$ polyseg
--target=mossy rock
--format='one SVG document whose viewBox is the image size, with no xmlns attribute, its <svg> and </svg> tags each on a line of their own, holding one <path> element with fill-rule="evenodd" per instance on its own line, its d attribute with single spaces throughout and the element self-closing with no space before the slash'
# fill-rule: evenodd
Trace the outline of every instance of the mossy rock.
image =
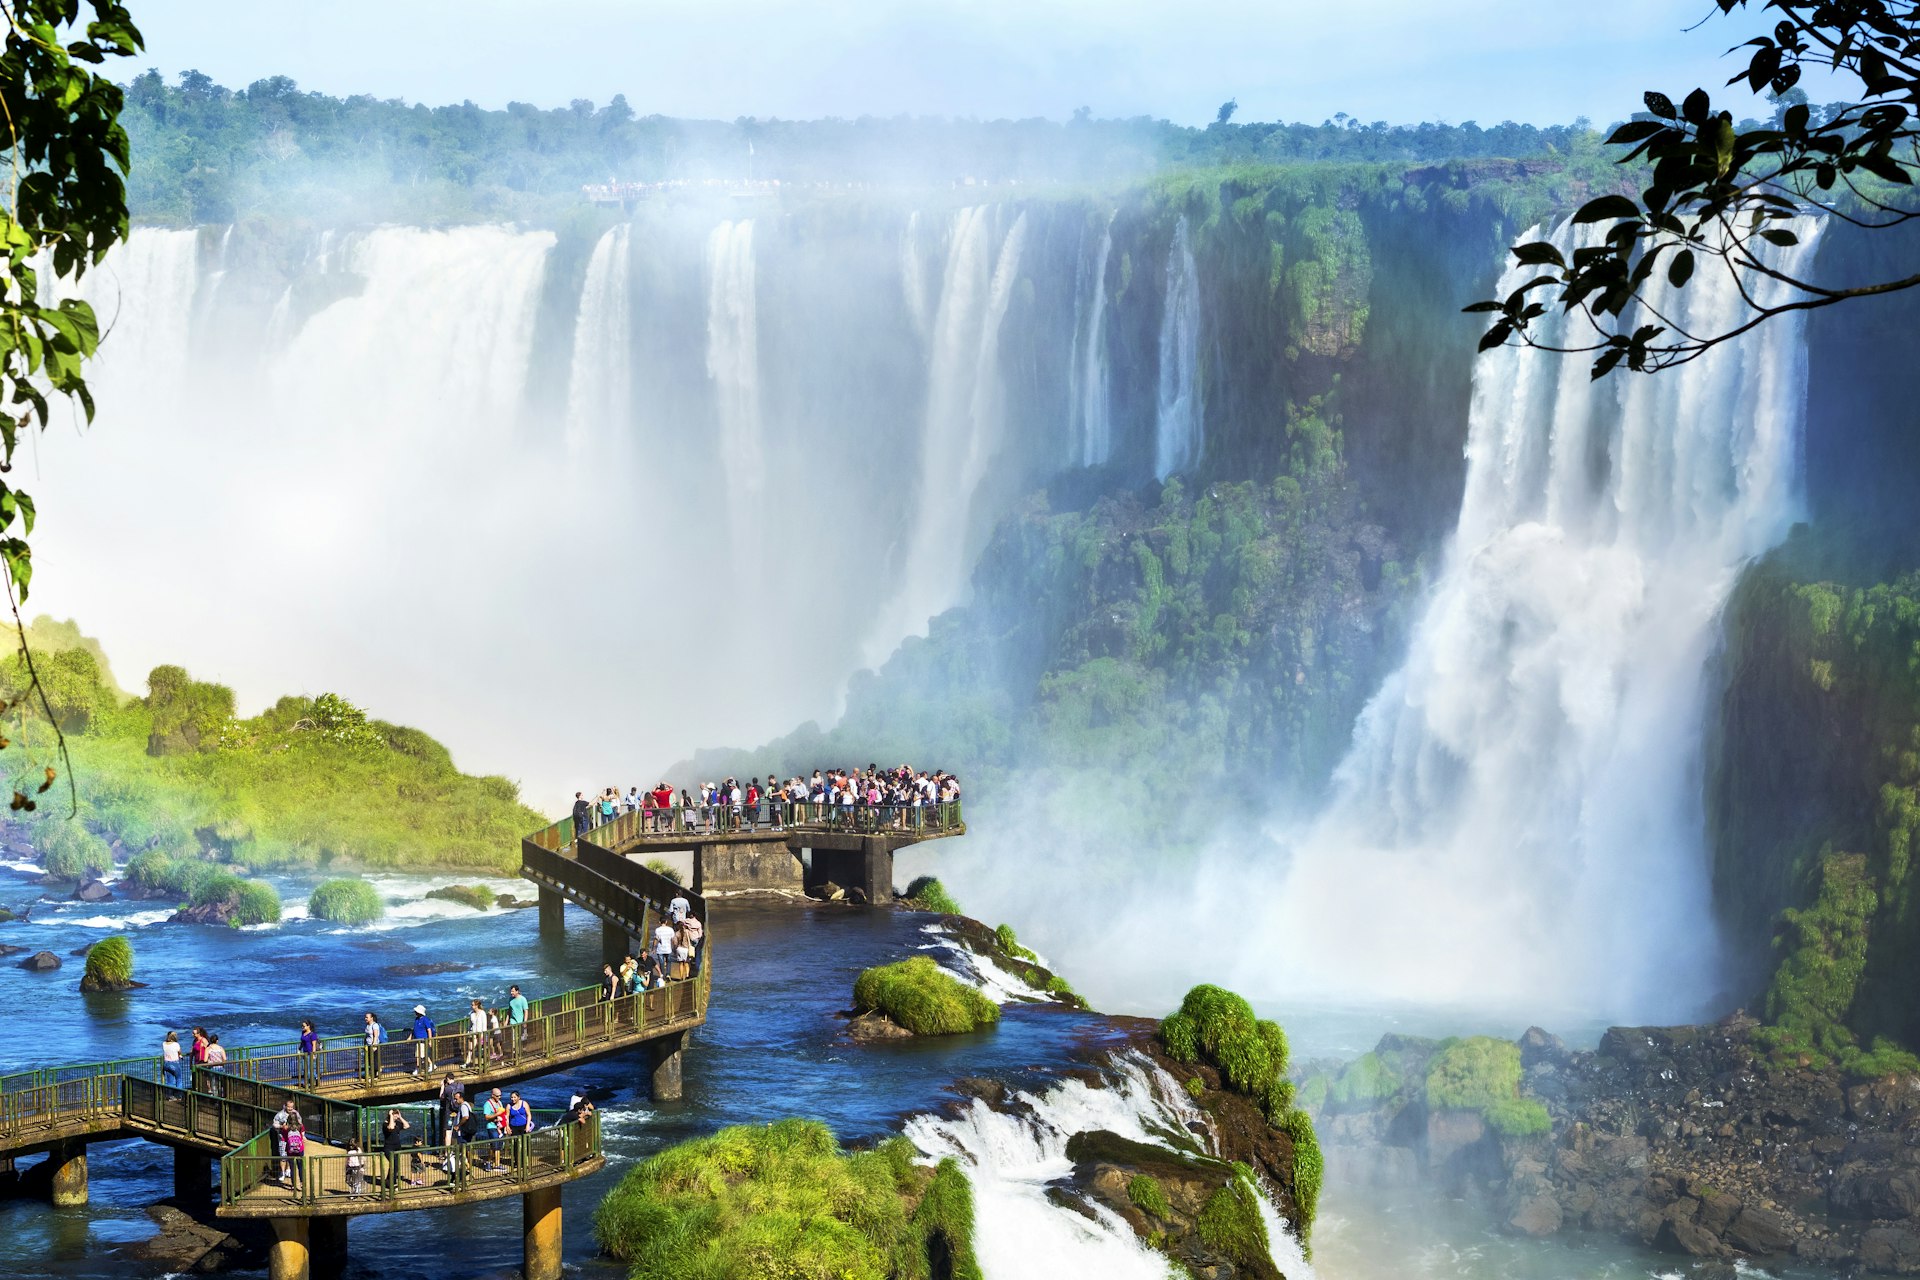
<svg viewBox="0 0 1920 1280">
<path fill-rule="evenodd" d="M 134 953 L 130 942 L 125 936 L 115 935 L 98 941 L 87 949 L 84 974 L 79 989 L 83 992 L 113 992 L 129 990 L 145 985 L 134 981 Z"/>
<path fill-rule="evenodd" d="M 453 885 L 431 890 L 424 896 L 428 899 L 436 899 L 450 901 L 481 911 L 491 910 L 495 903 L 495 894 L 481 885 Z"/>
<path fill-rule="evenodd" d="M 948 893 L 937 878 L 930 876 L 921 876 L 911 882 L 903 896 L 903 904 L 911 909 L 947 915 L 963 915 L 959 905 Z"/>
<path fill-rule="evenodd" d="M 384 915 L 385 905 L 377 890 L 363 879 L 341 878 L 326 881 L 316 887 L 309 897 L 308 912 L 312 918 L 343 924 L 354 925 L 369 923 L 380 919 Z"/>
<path fill-rule="evenodd" d="M 965 1033 L 996 1024 L 1001 1013 L 997 1005 L 938 966 L 930 957 L 916 956 L 896 963 L 867 969 L 856 980 L 853 994 L 857 1012 L 879 1012 L 918 1036 Z"/>
</svg>

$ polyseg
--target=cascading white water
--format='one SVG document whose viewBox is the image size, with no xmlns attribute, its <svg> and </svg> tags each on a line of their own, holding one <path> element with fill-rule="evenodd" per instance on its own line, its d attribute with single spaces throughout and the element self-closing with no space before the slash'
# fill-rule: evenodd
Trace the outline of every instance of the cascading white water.
<svg viewBox="0 0 1920 1280">
<path fill-rule="evenodd" d="M 1295 846 L 1246 978 L 1311 983 L 1323 993 L 1540 1010 L 1567 1006 L 1629 1019 L 1689 1018 L 1714 991 L 1716 960 L 1700 799 L 1704 675 L 1719 613 L 1742 565 L 1781 539 L 1796 516 L 1805 361 L 1799 321 L 1789 315 L 1686 365 L 1649 377 L 1623 373 L 1593 384 L 1584 361 L 1503 348 L 1475 367 L 1465 494 L 1458 526 L 1402 668 L 1388 680 L 1361 717 L 1330 808 Z M 1657 285 L 1649 302 L 1690 332 L 1719 332 L 1746 312 L 1731 277 L 1704 270 L 1683 293 Z M 1801 224 L 1802 244 L 1780 256 L 1787 272 L 1803 270 L 1816 228 Z M 1579 337 L 1552 311 L 1539 336 L 1550 344 Z M 1502 296 L 1534 273 L 1516 268 L 1498 286 Z M 1574 238 L 1564 225 L 1553 238 L 1570 257 Z M 1759 281 L 1763 301 L 1779 288 Z"/>
<path fill-rule="evenodd" d="M 960 601 L 972 556 L 972 502 L 1004 433 L 1005 405 L 999 367 L 999 333 L 1019 270 L 1027 223 L 1025 212 L 1016 216 L 995 254 L 991 243 L 994 210 L 976 205 L 955 215 L 941 292 L 933 326 L 917 501 L 897 592 L 883 612 L 864 649 L 869 663 L 881 662 L 905 635 L 924 633 L 930 617 Z"/>
<path fill-rule="evenodd" d="M 707 239 L 708 306 L 706 368 L 715 390 L 719 428 L 719 445 L 735 558 L 740 561 L 761 547 L 759 511 L 766 473 L 765 444 L 761 411 L 756 280 L 752 219 L 724 222 L 714 228 Z"/>
<path fill-rule="evenodd" d="M 631 274 L 631 223 L 623 223 L 608 230 L 597 240 L 588 264 L 575 323 L 566 415 L 568 447 L 579 452 L 617 439 L 630 410 L 632 396 L 630 351 L 633 340 Z"/>
<path fill-rule="evenodd" d="M 901 243 L 901 273 L 903 297 L 916 333 L 923 341 L 928 335 L 929 319 L 929 306 L 920 241 L 921 213 L 915 210 L 910 212 Z"/>
<path fill-rule="evenodd" d="M 1088 1204 L 1089 1217 L 1051 1202 L 1048 1184 L 1073 1172 L 1065 1149 L 1072 1134 L 1103 1129 L 1133 1141 L 1171 1148 L 1168 1134 L 1187 1135 L 1189 1124 L 1203 1119 L 1172 1078 L 1133 1055 L 1121 1060 L 1104 1088 L 1075 1079 L 1056 1083 L 1040 1094 L 1019 1093 L 1011 1108 L 993 1108 L 976 1098 L 957 1117 L 917 1116 L 907 1122 L 904 1133 L 929 1159 L 954 1158 L 966 1170 L 973 1188 L 976 1250 L 983 1272 L 994 1280 L 1050 1280 L 1065 1276 L 1100 1276 L 1108 1280 L 1165 1280 L 1167 1258 L 1147 1248 L 1119 1216 L 1099 1204 Z M 1311 1280 L 1312 1272 L 1294 1241 L 1282 1231 L 1270 1244 L 1288 1280 Z M 1278 1215 L 1262 1215 L 1273 1225 Z"/>
<path fill-rule="evenodd" d="M 1112 456 L 1111 412 L 1106 331 L 1107 309 L 1106 276 L 1111 253 L 1113 215 L 1109 215 L 1090 265 L 1076 293 L 1075 347 L 1069 373 L 1070 417 L 1075 426 L 1079 443 L 1078 460 L 1081 466 L 1104 465 Z M 1090 292 L 1092 298 L 1082 307 L 1083 297 Z"/>
<path fill-rule="evenodd" d="M 1201 407 L 1198 380 L 1200 305 L 1198 270 L 1191 251 L 1187 219 L 1182 215 L 1177 223 L 1167 262 L 1165 303 L 1158 345 L 1158 386 L 1155 443 L 1155 477 L 1163 480 L 1195 464 L 1201 455 Z"/>
<path fill-rule="evenodd" d="M 69 291 L 93 304 L 103 340 L 99 355 L 87 374 L 95 395 L 136 394 L 165 399 L 178 395 L 187 363 L 191 319 L 200 282 L 199 232 L 194 230 L 152 230 L 133 238 L 82 278 L 76 290 L 62 281 L 51 287 L 55 298 Z M 51 270 L 42 270 L 42 281 L 53 282 Z"/>
</svg>

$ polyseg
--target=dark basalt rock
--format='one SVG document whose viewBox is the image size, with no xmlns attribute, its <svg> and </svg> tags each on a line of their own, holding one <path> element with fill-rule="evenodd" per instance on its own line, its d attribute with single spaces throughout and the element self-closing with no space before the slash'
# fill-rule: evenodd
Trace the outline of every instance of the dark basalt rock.
<svg viewBox="0 0 1920 1280">
<path fill-rule="evenodd" d="M 360 938 L 348 940 L 348 944 L 358 949 L 375 952 L 410 953 L 417 948 L 401 939 L 389 938 Z"/>
<path fill-rule="evenodd" d="M 73 890 L 72 899 L 92 903 L 110 900 L 113 895 L 107 885 L 95 878 L 86 878 Z"/>
<path fill-rule="evenodd" d="M 0 944 L 0 957 L 8 956 L 23 953 L 29 949 L 19 945 L 4 944 Z"/>
<path fill-rule="evenodd" d="M 130 979 L 120 980 L 103 979 L 90 972 L 83 975 L 79 988 L 82 993 L 114 993 L 146 988 L 147 984 Z"/>
<path fill-rule="evenodd" d="M 406 978 L 456 973 L 470 970 L 475 966 L 465 963 L 448 961 L 386 966 L 382 972 L 388 976 Z"/>
<path fill-rule="evenodd" d="M 870 1012 L 849 1017 L 846 1031 L 847 1036 L 857 1042 L 868 1042 L 882 1040 L 914 1038 L 914 1033 L 882 1013 Z"/>
<path fill-rule="evenodd" d="M 169 923 L 178 923 L 216 925 L 231 925 L 238 903 L 229 899 L 185 908 L 174 913 L 169 919 Z"/>
<path fill-rule="evenodd" d="M 43 950 L 35 953 L 19 963 L 19 967 L 30 971 L 43 972 L 58 970 L 62 965 L 61 958 L 49 951 Z"/>
</svg>

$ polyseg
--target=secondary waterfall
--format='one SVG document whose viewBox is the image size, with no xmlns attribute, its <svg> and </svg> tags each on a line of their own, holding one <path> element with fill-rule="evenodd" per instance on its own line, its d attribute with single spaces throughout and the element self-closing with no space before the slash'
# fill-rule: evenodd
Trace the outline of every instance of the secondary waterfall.
<svg viewBox="0 0 1920 1280">
<path fill-rule="evenodd" d="M 630 411 L 632 393 L 629 351 L 632 342 L 631 251 L 631 224 L 623 223 L 605 232 L 597 241 L 588 264 L 575 324 L 566 418 L 569 447 L 578 450 L 619 439 L 617 428 Z"/>
<path fill-rule="evenodd" d="M 709 234 L 706 249 L 708 293 L 706 368 L 715 388 L 720 450 L 736 567 L 763 547 L 757 532 L 766 467 L 760 396 L 757 305 L 753 221 L 724 221 Z"/>
<path fill-rule="evenodd" d="M 1257 952 L 1261 969 L 1337 994 L 1542 1010 L 1566 1006 L 1637 1021 L 1691 1016 L 1714 991 L 1716 959 L 1700 798 L 1703 679 L 1719 613 L 1742 565 L 1781 539 L 1796 516 L 1805 359 L 1799 321 L 1787 316 L 1669 372 L 1589 380 L 1587 361 L 1505 348 L 1485 355 L 1475 370 L 1462 514 L 1403 667 L 1387 681 L 1361 718 L 1330 809 L 1295 844 Z M 1656 286 L 1650 302 L 1688 332 L 1721 332 L 1746 312 L 1730 276 L 1704 270 L 1683 293 Z M 1804 269 L 1815 229 L 1801 225 L 1803 244 L 1781 256 L 1789 274 Z M 1542 341 L 1581 338 L 1551 309 Z M 1497 287 L 1503 297 L 1535 273 L 1516 268 Z M 1574 238 L 1564 225 L 1553 238 L 1570 257 Z"/>
<path fill-rule="evenodd" d="M 976 205 L 955 215 L 932 337 L 917 500 L 898 589 L 865 647 L 869 662 L 882 661 L 904 635 L 923 633 L 931 616 L 958 602 L 963 591 L 976 530 L 971 527 L 973 499 L 1002 438 L 1005 410 L 999 367 L 1000 328 L 1019 269 L 1026 230 L 1026 214 L 1017 215 L 995 252 L 993 241 L 994 209 Z"/>
<path fill-rule="evenodd" d="M 1113 215 L 1109 215 L 1089 269 L 1083 259 L 1084 276 L 1076 295 L 1075 344 L 1069 378 L 1071 400 L 1069 417 L 1075 424 L 1079 443 L 1078 460 L 1083 467 L 1106 464 L 1112 453 L 1112 432 L 1106 332 L 1107 310 L 1106 277 L 1111 254 Z M 1090 291 L 1092 300 L 1081 311 L 1081 299 Z"/>
<path fill-rule="evenodd" d="M 1155 444 L 1155 477 L 1163 480 L 1197 463 L 1201 449 L 1201 403 L 1197 384 L 1200 316 L 1199 275 L 1190 247 L 1187 219 L 1183 216 L 1177 222 L 1167 261 L 1165 301 L 1158 346 L 1158 387 Z"/>
<path fill-rule="evenodd" d="M 1200 1113 L 1183 1096 L 1178 1082 L 1136 1056 L 1127 1056 L 1111 1069 L 1108 1085 L 1098 1088 L 1076 1079 L 1056 1083 L 1041 1093 L 1020 1092 L 1000 1108 L 975 1098 L 955 1118 L 921 1115 L 908 1120 L 904 1133 L 929 1158 L 954 1157 L 970 1177 L 975 1201 L 975 1248 L 984 1273 L 996 1280 L 1049 1280 L 1064 1276 L 1100 1276 L 1108 1280 L 1165 1280 L 1167 1258 L 1145 1247 L 1121 1218 L 1105 1206 L 1090 1203 L 1086 1216 L 1048 1199 L 1049 1183 L 1073 1173 L 1065 1148 L 1074 1133 L 1103 1130 L 1135 1142 L 1170 1148 L 1169 1134 L 1190 1145 L 1189 1122 L 1201 1121 Z M 1270 1209 L 1262 1217 L 1269 1229 L 1271 1254 L 1287 1280 L 1312 1280 L 1313 1273 L 1300 1248 Z"/>
</svg>

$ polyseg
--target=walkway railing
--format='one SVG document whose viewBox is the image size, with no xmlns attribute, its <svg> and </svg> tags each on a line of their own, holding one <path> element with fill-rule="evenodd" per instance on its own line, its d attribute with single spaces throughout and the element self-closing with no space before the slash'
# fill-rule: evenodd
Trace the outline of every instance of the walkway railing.
<svg viewBox="0 0 1920 1280">
<path fill-rule="evenodd" d="M 835 805 L 764 800 L 755 805 L 692 805 L 661 809 L 643 808 L 616 814 L 610 822 L 590 822 L 584 833 L 600 833 L 599 844 L 616 847 L 649 838 L 676 835 L 708 836 L 765 831 L 811 831 L 929 834 L 955 830 L 962 825 L 961 802 L 890 805 Z M 527 838 L 538 846 L 556 852 L 571 846 L 576 835 L 570 816 Z"/>
</svg>

